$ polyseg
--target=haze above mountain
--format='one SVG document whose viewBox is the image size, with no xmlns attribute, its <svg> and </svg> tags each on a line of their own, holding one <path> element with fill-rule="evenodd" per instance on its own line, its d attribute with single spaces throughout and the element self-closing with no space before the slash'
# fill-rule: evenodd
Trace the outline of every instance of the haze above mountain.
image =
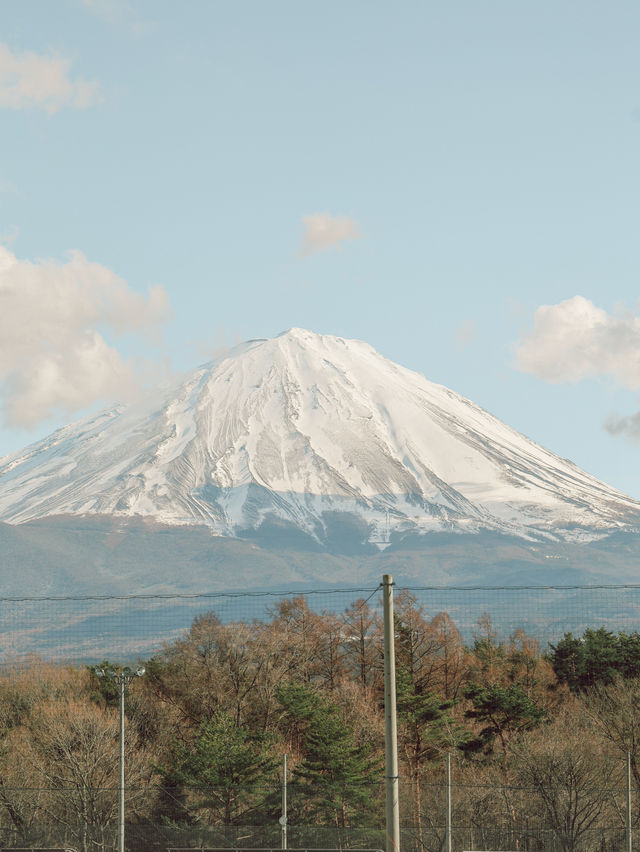
<svg viewBox="0 0 640 852">
<path fill-rule="evenodd" d="M 322 549 L 338 541 L 382 549 L 419 534 L 495 532 L 531 541 L 586 541 L 640 528 L 640 503 L 616 491 L 512 429 L 464 397 L 382 357 L 368 344 L 293 328 L 273 339 L 249 340 L 221 358 L 186 375 L 134 405 L 114 407 L 57 431 L 46 439 L 0 460 L 0 520 L 14 525 L 60 515 L 153 519 L 160 524 L 206 526 L 214 536 L 312 542 Z"/>
</svg>

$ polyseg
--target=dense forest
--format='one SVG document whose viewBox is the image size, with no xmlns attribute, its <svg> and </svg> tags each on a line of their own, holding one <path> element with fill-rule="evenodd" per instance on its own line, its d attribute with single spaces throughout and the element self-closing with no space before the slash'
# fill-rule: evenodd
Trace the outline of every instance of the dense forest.
<svg viewBox="0 0 640 852">
<path fill-rule="evenodd" d="M 360 599 L 341 613 L 314 613 L 302 595 L 276 603 L 265 621 L 225 624 L 212 612 L 197 617 L 185 635 L 145 662 L 146 675 L 130 684 L 126 701 L 127 834 L 129 847 L 279 845 L 283 754 L 287 754 L 289 847 L 383 846 L 384 820 L 384 740 L 382 627 L 378 614 Z M 396 661 L 402 835 L 404 849 L 439 850 L 444 849 L 446 754 L 452 755 L 454 848 L 598 850 L 624 849 L 627 756 L 630 752 L 634 802 L 640 791 L 640 635 L 591 629 L 543 648 L 519 629 L 502 642 L 486 614 L 479 621 L 472 641 L 467 643 L 447 613 L 427 614 L 407 592 L 396 596 Z M 95 667 L 64 667 L 33 660 L 26 666 L 6 668 L 0 678 L 0 829 L 3 846 L 71 846 L 80 850 L 113 848 L 117 815 L 119 713 L 117 686 L 95 674 Z"/>
</svg>

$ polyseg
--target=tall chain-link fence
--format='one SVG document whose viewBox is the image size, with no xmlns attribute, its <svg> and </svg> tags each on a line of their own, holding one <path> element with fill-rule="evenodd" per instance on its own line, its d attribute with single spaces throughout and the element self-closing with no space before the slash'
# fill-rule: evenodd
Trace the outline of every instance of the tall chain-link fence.
<svg viewBox="0 0 640 852">
<path fill-rule="evenodd" d="M 383 767 L 381 593 L 380 588 L 296 589 L 265 593 L 0 598 L 0 847 L 15 849 L 69 848 L 82 852 L 110 852 L 117 847 L 118 733 L 116 696 L 93 675 L 96 664 L 145 665 L 148 674 L 127 693 L 127 849 L 136 852 L 175 849 L 277 849 L 283 844 L 281 771 L 270 764 L 270 790 L 259 789 L 249 770 L 222 789 L 210 781 L 198 788 L 184 767 L 198 758 L 197 745 L 208 745 L 212 756 L 227 717 L 247 741 L 225 740 L 227 750 L 260 747 L 256 764 L 286 748 L 298 753 L 290 766 L 286 836 L 288 849 L 381 849 L 385 848 Z M 446 816 L 451 807 L 453 850 L 547 850 L 567 852 L 610 852 L 627 850 L 627 797 L 631 778 L 633 848 L 640 851 L 640 669 L 640 585 L 597 586 L 395 587 L 396 635 L 399 674 L 401 839 L 403 852 L 443 852 L 447 847 Z M 344 748 L 325 758 L 352 764 L 351 773 L 320 790 L 323 767 L 303 764 L 303 733 L 317 707 L 324 708 L 324 722 Z M 581 691 L 572 657 L 561 677 L 553 667 L 552 652 L 562 643 L 574 650 L 589 630 L 603 668 L 592 674 L 593 690 Z M 454 753 L 452 785 L 444 783 L 444 753 Z M 302 692 L 283 697 L 279 691 L 283 683 L 298 683 Z M 303 706 L 307 688 L 318 707 Z M 620 671 L 612 657 L 614 645 L 622 656 Z M 369 748 L 369 764 L 356 762 Z"/>
<path fill-rule="evenodd" d="M 359 601 L 365 600 L 374 612 L 381 613 L 381 597 L 376 587 L 331 589 L 305 589 L 265 593 L 137 594 L 119 596 L 47 597 L 0 598 L 0 665 L 14 665 L 33 657 L 60 662 L 77 663 L 96 661 L 104 658 L 129 659 L 151 656 L 167 643 L 180 637 L 198 616 L 212 612 L 225 623 L 269 621 L 278 605 L 287 600 L 303 598 L 314 613 L 342 614 Z M 498 636 L 506 638 L 519 629 L 545 646 L 567 632 L 581 633 L 584 629 L 603 627 L 609 630 L 631 632 L 640 628 L 640 585 L 446 587 L 397 585 L 395 597 L 409 596 L 428 619 L 445 612 L 468 642 L 474 637 L 480 618 L 489 617 Z"/>
</svg>

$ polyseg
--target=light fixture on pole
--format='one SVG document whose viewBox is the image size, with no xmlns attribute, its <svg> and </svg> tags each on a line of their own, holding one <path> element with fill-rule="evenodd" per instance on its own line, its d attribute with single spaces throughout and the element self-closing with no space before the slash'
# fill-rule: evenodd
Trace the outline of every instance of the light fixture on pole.
<svg viewBox="0 0 640 852">
<path fill-rule="evenodd" d="M 124 700 L 126 688 L 135 677 L 141 677 L 145 672 L 145 667 L 139 666 L 135 671 L 128 666 L 120 669 L 110 668 L 106 669 L 98 668 L 94 670 L 97 677 L 111 680 L 118 685 L 120 703 L 120 736 L 119 740 L 120 750 L 120 760 L 119 767 L 120 771 L 119 792 L 119 813 L 118 852 L 125 852 L 124 838 L 125 834 L 125 812 L 124 808 L 125 800 L 125 725 Z"/>
</svg>

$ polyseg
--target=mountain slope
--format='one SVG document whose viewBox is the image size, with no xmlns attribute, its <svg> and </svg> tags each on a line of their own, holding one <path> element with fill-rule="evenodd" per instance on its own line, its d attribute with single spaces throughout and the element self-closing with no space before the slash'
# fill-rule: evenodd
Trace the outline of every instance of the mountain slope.
<svg viewBox="0 0 640 852">
<path fill-rule="evenodd" d="M 271 340 L 252 340 L 133 406 L 118 407 L 59 430 L 50 437 L 0 461 L 0 520 L 14 524 L 54 515 L 109 515 L 154 518 L 163 523 L 207 525 L 215 535 L 301 535 L 324 545 L 333 540 L 383 546 L 405 535 L 443 530 L 466 532 L 489 530 L 528 538 L 591 539 L 618 529 L 640 528 L 640 504 L 602 483 L 513 430 L 465 398 L 387 360 L 364 343 L 293 329 Z"/>
</svg>

